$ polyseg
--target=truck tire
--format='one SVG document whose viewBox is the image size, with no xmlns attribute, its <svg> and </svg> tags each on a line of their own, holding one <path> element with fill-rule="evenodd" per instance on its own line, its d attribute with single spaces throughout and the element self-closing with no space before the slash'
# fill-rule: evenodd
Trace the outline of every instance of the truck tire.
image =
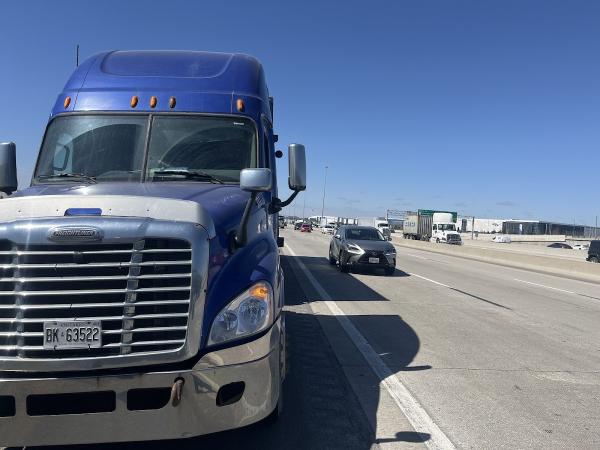
<svg viewBox="0 0 600 450">
<path fill-rule="evenodd" d="M 329 263 L 330 265 L 334 265 L 336 264 L 336 260 L 332 253 L 331 248 L 329 248 L 329 255 L 328 260 L 329 258 Z"/>
<path fill-rule="evenodd" d="M 340 251 L 338 259 L 339 261 L 339 268 L 342 273 L 348 273 L 349 271 L 349 266 L 343 262 L 343 253 L 341 252 Z"/>
<path fill-rule="evenodd" d="M 438 238 L 436 238 L 436 243 L 440 243 L 440 239 Z"/>
<path fill-rule="evenodd" d="M 598 263 L 600 262 L 598 258 L 594 256 L 590 257 L 589 261 L 593 263 Z"/>
</svg>

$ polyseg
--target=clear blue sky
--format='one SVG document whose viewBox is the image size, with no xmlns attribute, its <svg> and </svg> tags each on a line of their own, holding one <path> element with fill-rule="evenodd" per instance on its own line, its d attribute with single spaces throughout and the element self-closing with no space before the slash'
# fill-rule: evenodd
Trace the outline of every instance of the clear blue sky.
<svg viewBox="0 0 600 450">
<path fill-rule="evenodd" d="M 538 218 L 592 224 L 600 211 L 600 1 L 376 1 L 273 1 L 183 2 L 85 1 L 38 2 L 22 1 L 1 3 L 2 35 L 0 42 L 0 139 L 17 141 L 20 187 L 27 186 L 50 107 L 74 67 L 75 45 L 80 43 L 82 58 L 108 49 L 192 49 L 250 53 L 264 63 L 270 90 L 276 99 L 275 122 L 282 150 L 289 142 L 303 142 L 308 150 L 309 188 L 306 195 L 306 215 L 320 214 L 325 165 L 329 166 L 325 213 L 331 215 L 384 215 L 386 209 L 438 208 L 493 218 Z M 279 169 L 285 181 L 288 168 L 284 160 Z M 296 212 L 300 212 L 304 202 L 301 195 Z"/>
</svg>

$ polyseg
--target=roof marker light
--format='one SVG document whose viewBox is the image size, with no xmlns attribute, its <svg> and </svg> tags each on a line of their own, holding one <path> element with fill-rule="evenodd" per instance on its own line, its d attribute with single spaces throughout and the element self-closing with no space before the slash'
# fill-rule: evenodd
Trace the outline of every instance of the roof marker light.
<svg viewBox="0 0 600 450">
<path fill-rule="evenodd" d="M 169 100 L 169 106 L 172 110 L 176 105 L 176 99 L 173 95 Z"/>
<path fill-rule="evenodd" d="M 64 107 L 66 110 L 69 106 L 71 101 L 71 97 L 69 96 L 67 96 L 64 100 Z"/>
<path fill-rule="evenodd" d="M 236 102 L 236 105 L 238 112 L 244 112 L 245 110 L 245 104 L 243 100 L 239 98 L 238 98 Z"/>
<path fill-rule="evenodd" d="M 151 108 L 155 108 L 157 105 L 157 98 L 156 96 L 152 96 L 150 99 L 150 106 Z"/>
<path fill-rule="evenodd" d="M 138 102 L 138 96 L 134 96 L 136 95 L 132 96 L 130 103 L 131 107 L 134 108 L 137 106 Z"/>
</svg>

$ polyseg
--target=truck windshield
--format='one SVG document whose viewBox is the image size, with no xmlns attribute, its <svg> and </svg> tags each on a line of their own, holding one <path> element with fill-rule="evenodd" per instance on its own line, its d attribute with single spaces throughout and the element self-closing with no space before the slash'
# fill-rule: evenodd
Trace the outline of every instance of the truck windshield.
<svg viewBox="0 0 600 450">
<path fill-rule="evenodd" d="M 438 230 L 443 231 L 455 231 L 455 225 L 453 224 L 438 224 Z"/>
<path fill-rule="evenodd" d="M 256 130 L 251 120 L 242 118 L 186 115 L 74 115 L 55 118 L 49 126 L 41 150 L 35 178 L 36 182 L 66 182 L 140 181 L 144 178 L 148 181 L 170 181 L 239 182 L 239 170 L 257 165 Z"/>
</svg>

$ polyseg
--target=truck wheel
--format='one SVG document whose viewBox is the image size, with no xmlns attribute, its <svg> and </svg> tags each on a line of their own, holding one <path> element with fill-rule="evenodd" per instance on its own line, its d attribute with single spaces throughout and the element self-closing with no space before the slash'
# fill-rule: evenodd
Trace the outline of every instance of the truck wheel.
<svg viewBox="0 0 600 450">
<path fill-rule="evenodd" d="M 341 252 L 340 251 L 338 259 L 339 261 L 339 268 L 342 273 L 348 273 L 349 271 L 349 266 L 343 262 L 343 253 Z"/>
<path fill-rule="evenodd" d="M 440 243 L 440 239 L 438 238 L 436 238 L 436 243 Z"/>
<path fill-rule="evenodd" d="M 336 260 L 332 253 L 331 248 L 329 250 L 329 263 L 330 265 L 334 265 L 336 264 Z"/>
<path fill-rule="evenodd" d="M 600 262 L 597 257 L 593 256 L 592 256 L 589 261 L 593 263 L 597 263 Z"/>
</svg>

